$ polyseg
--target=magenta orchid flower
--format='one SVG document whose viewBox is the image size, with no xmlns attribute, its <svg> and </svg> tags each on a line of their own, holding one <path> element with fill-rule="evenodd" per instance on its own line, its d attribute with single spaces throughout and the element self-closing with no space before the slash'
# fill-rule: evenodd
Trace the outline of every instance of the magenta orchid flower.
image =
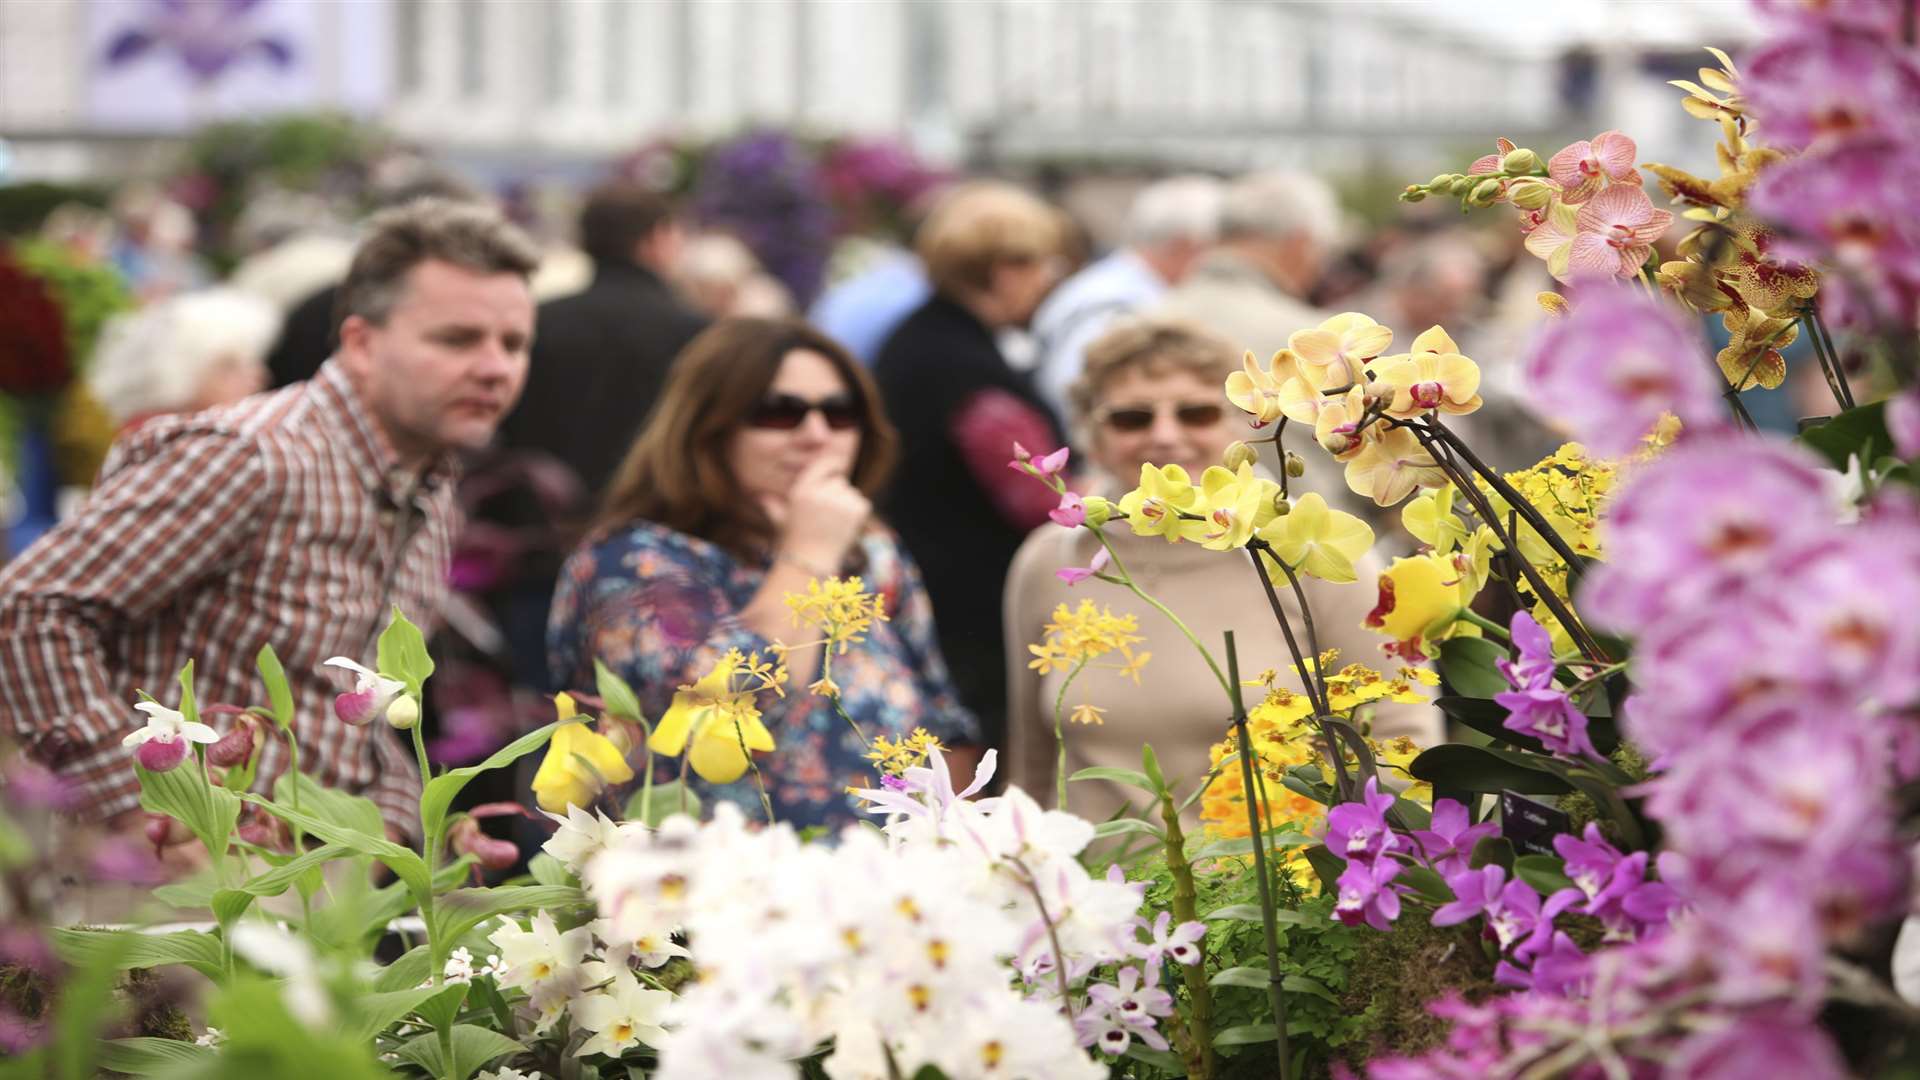
<svg viewBox="0 0 1920 1080">
<path fill-rule="evenodd" d="M 143 769 L 156 773 L 167 772 L 181 764 L 187 755 L 190 743 L 214 744 L 221 738 L 214 729 L 204 724 L 187 720 L 182 713 L 150 701 L 136 703 L 135 708 L 148 715 L 147 724 L 123 737 L 122 745 L 135 748 L 135 758 Z"/>
<path fill-rule="evenodd" d="M 1059 505 L 1053 510 L 1049 511 L 1049 516 L 1055 523 L 1065 527 L 1076 528 L 1084 524 L 1087 518 L 1082 496 L 1075 492 L 1069 490 L 1062 493 Z"/>
<path fill-rule="evenodd" d="M 1638 187 L 1643 182 L 1635 166 L 1637 147 L 1631 138 L 1616 130 L 1608 130 L 1589 140 L 1576 141 L 1551 156 L 1547 165 L 1549 176 L 1562 187 L 1564 202 L 1584 203 L 1595 195 L 1605 183 Z"/>
<path fill-rule="evenodd" d="M 1467 869 L 1474 848 L 1481 840 L 1498 832 L 1498 823 L 1490 821 L 1474 825 L 1469 823 L 1466 807 L 1455 800 L 1443 798 L 1434 801 L 1429 829 L 1413 831 L 1413 838 L 1419 843 L 1424 860 L 1444 878 Z"/>
<path fill-rule="evenodd" d="M 1581 205 L 1576 216 L 1576 232 L 1569 255 L 1569 265 L 1572 272 L 1599 274 L 1622 278 L 1635 276 L 1646 261 L 1654 242 L 1671 225 L 1673 214 L 1654 208 L 1645 192 L 1640 187 L 1623 185 L 1608 188 Z"/>
<path fill-rule="evenodd" d="M 1372 860 L 1401 846 L 1401 841 L 1386 824 L 1385 813 L 1394 805 L 1394 795 L 1378 792 L 1378 777 L 1368 779 L 1361 801 L 1341 803 L 1327 811 L 1326 849 L 1339 857 L 1350 860 Z"/>
<path fill-rule="evenodd" d="M 1055 576 L 1070 586 L 1076 585 L 1089 578 L 1101 574 L 1110 564 L 1110 552 L 1103 546 L 1092 558 L 1087 567 L 1067 567 L 1056 570 Z"/>
<path fill-rule="evenodd" d="M 356 681 L 354 690 L 338 695 L 335 700 L 335 713 L 342 721 L 355 726 L 362 726 L 385 714 L 389 706 L 406 691 L 406 683 L 380 674 L 346 657 L 337 656 L 324 661 L 323 665 L 343 668 L 355 673 Z"/>
<path fill-rule="evenodd" d="M 1379 931 L 1387 931 L 1400 914 L 1401 906 L 1398 891 L 1392 883 L 1402 870 L 1401 863 L 1391 858 L 1377 858 L 1370 863 L 1358 859 L 1352 860 L 1337 880 L 1338 894 L 1334 916 L 1345 925 L 1356 926 L 1363 922 Z"/>
</svg>

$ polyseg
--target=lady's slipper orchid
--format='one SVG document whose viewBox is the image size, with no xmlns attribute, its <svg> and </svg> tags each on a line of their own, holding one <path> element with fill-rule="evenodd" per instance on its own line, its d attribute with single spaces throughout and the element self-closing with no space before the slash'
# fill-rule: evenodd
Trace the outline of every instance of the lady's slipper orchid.
<svg viewBox="0 0 1920 1080">
<path fill-rule="evenodd" d="M 1204 508 L 1202 492 L 1192 482 L 1187 472 L 1179 465 L 1157 467 L 1149 463 L 1142 465 L 1139 487 L 1121 498 L 1119 505 L 1134 533 L 1143 536 L 1163 536 L 1170 543 L 1202 536 L 1208 527 L 1207 522 L 1185 520 L 1181 514 L 1200 514 Z"/>
<path fill-rule="evenodd" d="M 1672 224 L 1671 212 L 1654 208 L 1645 192 L 1638 187 L 1618 186 L 1602 192 L 1580 206 L 1576 216 L 1576 233 L 1569 256 L 1569 265 L 1575 270 L 1621 277 L 1633 277 L 1648 257 L 1653 243 Z"/>
<path fill-rule="evenodd" d="M 146 725 L 128 734 L 122 741 L 123 746 L 136 747 L 135 757 L 142 768 L 155 773 L 166 772 L 176 767 L 186 758 L 189 743 L 214 744 L 221 738 L 214 729 L 204 724 L 187 720 L 182 713 L 150 701 L 136 703 L 135 708 L 149 715 Z"/>
<path fill-rule="evenodd" d="M 748 750 L 773 751 L 776 745 L 752 701 L 753 692 L 734 688 L 737 659 L 731 653 L 694 684 L 681 687 L 654 731 L 653 750 L 667 756 L 688 755 L 688 763 L 704 780 L 719 784 L 735 782 L 748 770 L 749 762 L 741 744 Z"/>
<path fill-rule="evenodd" d="M 566 694 L 556 696 L 560 719 L 567 722 L 556 729 L 532 784 L 540 808 L 552 813 L 566 813 L 569 806 L 589 806 L 606 786 L 631 781 L 633 773 L 623 754 L 609 739 L 589 729 L 584 722 L 571 719 L 575 714 L 572 701 Z"/>
<path fill-rule="evenodd" d="M 342 721 L 355 726 L 363 726 L 376 718 L 385 716 L 390 705 L 407 691 L 403 681 L 384 676 L 346 657 L 337 656 L 324 661 L 324 665 L 344 668 L 355 673 L 357 683 L 352 691 L 338 695 L 335 700 L 335 713 Z"/>
<path fill-rule="evenodd" d="M 236 717 L 233 727 L 210 746 L 207 752 L 207 760 L 210 765 L 221 768 L 243 765 L 252 755 L 255 747 L 255 727 L 258 722 L 251 714 L 243 713 Z"/>
<path fill-rule="evenodd" d="M 1378 577 L 1378 600 L 1376 606 L 1366 617 L 1364 625 L 1385 635 L 1397 643 L 1390 650 L 1410 659 L 1425 658 L 1425 640 L 1445 630 L 1458 616 L 1462 608 L 1458 572 L 1451 559 L 1429 555 L 1396 558 Z"/>
<path fill-rule="evenodd" d="M 1548 175 L 1561 186 L 1569 203 L 1584 203 L 1599 192 L 1603 183 L 1640 187 L 1642 180 L 1635 166 L 1636 143 L 1620 131 L 1610 130 L 1597 135 L 1591 140 L 1576 141 L 1553 155 L 1548 162 Z"/>
<path fill-rule="evenodd" d="M 1354 562 L 1370 549 L 1374 541 L 1373 530 L 1357 516 L 1329 508 L 1321 494 L 1309 492 L 1295 501 L 1289 513 L 1275 518 L 1260 530 L 1260 536 L 1270 544 L 1276 557 L 1293 569 L 1330 582 L 1343 583 L 1356 581 Z"/>
<path fill-rule="evenodd" d="M 1409 430 L 1399 428 L 1386 430 L 1377 440 L 1368 440 L 1346 466 L 1345 477 L 1350 490 L 1373 499 L 1376 504 L 1384 507 L 1398 504 L 1418 486 L 1436 486 L 1446 481 L 1446 474 Z"/>
</svg>

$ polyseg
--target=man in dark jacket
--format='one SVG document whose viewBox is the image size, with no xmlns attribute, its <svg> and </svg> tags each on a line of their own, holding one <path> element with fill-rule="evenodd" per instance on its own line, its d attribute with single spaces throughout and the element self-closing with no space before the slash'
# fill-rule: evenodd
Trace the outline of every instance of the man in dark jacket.
<svg viewBox="0 0 1920 1080">
<path fill-rule="evenodd" d="M 539 306 L 529 385 L 519 406 L 502 427 L 503 444 L 510 449 L 542 450 L 574 470 L 589 496 L 596 499 L 636 436 L 675 356 L 705 323 L 673 294 L 662 278 L 677 258 L 685 239 L 665 198 L 637 184 L 614 183 L 590 193 L 579 220 L 580 245 L 594 261 L 595 276 L 586 290 Z"/>
</svg>

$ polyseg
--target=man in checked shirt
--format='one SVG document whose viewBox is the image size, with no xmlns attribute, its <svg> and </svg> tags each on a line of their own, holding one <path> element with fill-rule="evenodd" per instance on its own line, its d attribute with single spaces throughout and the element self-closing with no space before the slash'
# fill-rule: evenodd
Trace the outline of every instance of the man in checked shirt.
<svg viewBox="0 0 1920 1080">
<path fill-rule="evenodd" d="M 339 348 L 313 379 L 206 412 L 150 422 L 119 442 L 82 509 L 0 571 L 0 729 L 82 789 L 84 814 L 136 834 L 145 827 L 130 753 L 120 742 L 144 720 L 131 708 L 139 688 L 176 707 L 178 671 L 192 659 L 198 702 L 249 705 L 265 698 L 253 664 L 261 645 L 272 644 L 292 683 L 303 770 L 324 785 L 364 795 L 377 803 L 393 837 L 417 836 L 420 780 L 413 758 L 384 723 L 350 727 L 333 712 L 334 695 L 352 688 L 352 674 L 322 662 L 341 655 L 374 665 L 377 639 L 395 605 L 423 627 L 437 620 L 457 518 L 450 484 L 457 452 L 485 446 L 524 386 L 535 310 L 527 282 L 539 258 L 533 243 L 496 213 L 477 204 L 425 199 L 374 217 L 339 293 Z M 284 742 L 268 739 L 261 766 L 262 788 L 286 766 Z M 182 846 L 168 863 L 189 864 Z"/>
</svg>

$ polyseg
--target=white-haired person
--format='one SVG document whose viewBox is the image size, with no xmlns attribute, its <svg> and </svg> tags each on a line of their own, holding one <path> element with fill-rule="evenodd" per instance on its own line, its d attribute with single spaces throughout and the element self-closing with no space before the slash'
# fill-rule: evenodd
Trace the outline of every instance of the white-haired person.
<svg viewBox="0 0 1920 1080">
<path fill-rule="evenodd" d="M 266 352 L 272 347 L 280 327 L 280 316 L 271 302 L 232 288 L 213 288 L 178 295 L 111 320 L 96 348 L 89 377 L 91 390 L 123 433 L 157 416 L 198 411 L 240 400 L 267 388 Z"/>
<path fill-rule="evenodd" d="M 1328 316 L 1305 300 L 1319 279 L 1326 257 L 1339 239 L 1341 213 L 1338 200 L 1325 182 L 1309 174 L 1286 171 L 1266 171 L 1243 176 L 1227 184 L 1220 212 L 1220 243 L 1198 259 L 1182 284 L 1171 292 L 1160 311 L 1192 321 L 1223 335 L 1239 349 L 1250 349 L 1263 361 L 1285 346 L 1292 331 L 1315 327 Z"/>
<path fill-rule="evenodd" d="M 1069 390 L 1081 373 L 1087 346 L 1119 316 L 1148 308 L 1181 282 L 1218 236 L 1224 189 L 1220 180 L 1202 175 L 1181 175 L 1150 183 L 1139 191 L 1128 208 L 1124 246 L 1078 271 L 1055 288 L 1035 314 L 1032 329 L 1040 355 L 1034 379 L 1038 390 L 1061 419 L 1070 415 Z"/>
</svg>

